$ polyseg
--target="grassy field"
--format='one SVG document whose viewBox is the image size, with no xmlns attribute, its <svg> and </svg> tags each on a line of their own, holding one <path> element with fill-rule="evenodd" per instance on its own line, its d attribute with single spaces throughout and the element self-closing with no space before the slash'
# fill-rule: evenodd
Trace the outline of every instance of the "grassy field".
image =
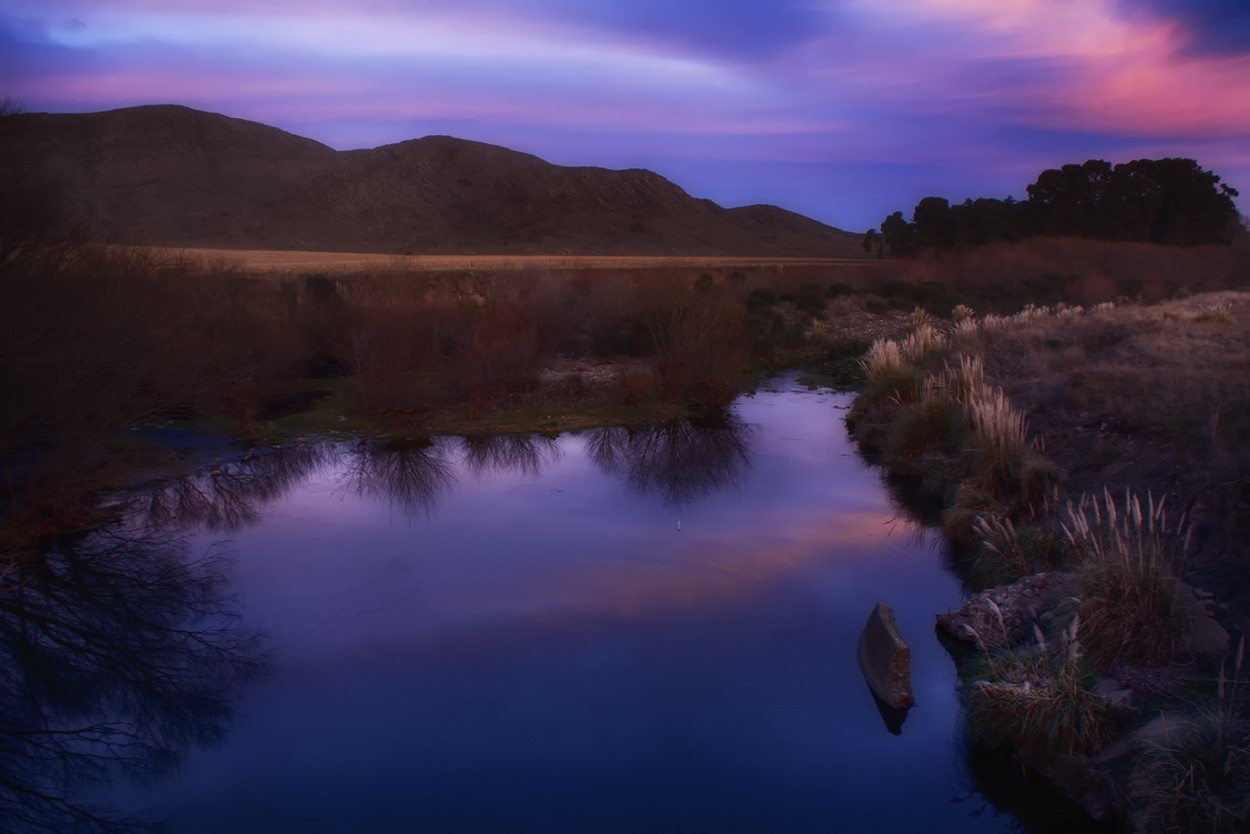
<svg viewBox="0 0 1250 834">
<path fill-rule="evenodd" d="M 247 249 L 142 247 L 158 258 L 223 264 L 251 272 L 283 271 L 300 272 L 349 272 L 362 271 L 429 272 L 475 270 L 500 271 L 519 271 L 585 269 L 640 269 L 703 268 L 718 269 L 746 267 L 793 265 L 833 267 L 860 261 L 851 259 L 784 258 L 773 257 L 645 256 L 537 255 L 402 255 L 369 253 Z"/>
</svg>

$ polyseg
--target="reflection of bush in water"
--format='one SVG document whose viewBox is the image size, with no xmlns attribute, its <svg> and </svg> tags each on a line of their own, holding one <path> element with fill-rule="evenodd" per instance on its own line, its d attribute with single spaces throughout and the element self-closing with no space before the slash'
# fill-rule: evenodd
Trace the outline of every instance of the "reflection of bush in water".
<svg viewBox="0 0 1250 834">
<path fill-rule="evenodd" d="M 601 429 L 590 433 L 587 440 L 587 452 L 599 468 L 606 473 L 624 476 L 630 488 L 642 494 L 659 494 L 667 504 L 678 506 L 739 483 L 750 464 L 750 428 L 731 411 L 716 411 L 701 419 L 676 421 L 643 427 Z"/>
<path fill-rule="evenodd" d="M 465 464 L 476 476 L 495 471 L 504 472 L 514 471 L 525 476 L 537 477 L 544 466 L 558 460 L 560 453 L 558 442 L 555 437 L 536 434 L 503 434 L 499 435 L 465 437 L 462 441 Z"/>
<path fill-rule="evenodd" d="M 334 455 L 334 449 L 328 444 L 291 444 L 290 445 L 212 469 L 191 475 L 161 480 L 149 486 L 143 497 L 143 510 L 149 525 L 155 528 L 176 525 L 184 529 L 203 526 L 211 530 L 232 530 L 257 520 L 260 505 L 280 496 Z"/>
<path fill-rule="evenodd" d="M 238 687 L 263 669 L 258 638 L 240 627 L 227 595 L 228 563 L 218 550 L 188 562 L 183 540 L 118 522 L 90 533 L 46 539 L 29 547 L 9 546 L 0 555 L 0 732 L 0 817 L 28 832 L 110 831 L 131 829 L 135 823 L 77 803 L 74 792 L 124 773 L 147 777 L 175 765 L 190 746 L 218 741 L 225 735 Z"/>
<path fill-rule="evenodd" d="M 1008 757 L 988 751 L 975 744 L 965 735 L 959 738 L 957 744 L 961 749 L 968 794 L 955 801 L 967 802 L 970 806 L 968 813 L 970 817 L 980 816 L 989 810 L 995 815 L 1011 815 L 1024 834 L 1050 834 L 1055 831 L 1070 834 L 1109 834 L 1117 830 L 1115 826 L 1093 820 L 1081 806 L 1060 793 L 1050 782 L 1030 771 L 1026 771 Z"/>
<path fill-rule="evenodd" d="M 450 461 L 446 439 L 423 438 L 372 440 L 362 439 L 344 457 L 344 480 L 362 497 L 385 499 L 410 514 L 430 514 L 441 496 L 456 483 L 455 469 Z"/>
</svg>

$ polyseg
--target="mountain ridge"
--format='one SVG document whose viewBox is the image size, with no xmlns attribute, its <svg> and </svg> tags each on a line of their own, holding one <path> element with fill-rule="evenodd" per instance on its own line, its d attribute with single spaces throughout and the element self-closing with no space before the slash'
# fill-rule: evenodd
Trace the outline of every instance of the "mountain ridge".
<svg viewBox="0 0 1250 834">
<path fill-rule="evenodd" d="M 729 255 L 808 257 L 857 257 L 859 237 L 775 206 L 721 207 L 648 170 L 555 165 L 535 155 L 477 141 L 434 135 L 363 149 L 342 151 L 269 125 L 177 105 L 148 105 L 84 114 L 21 113 L 0 119 L 0 158 L 13 159 L 33 156 L 62 186 L 67 210 L 102 240 L 141 244 L 442 254 Z"/>
</svg>

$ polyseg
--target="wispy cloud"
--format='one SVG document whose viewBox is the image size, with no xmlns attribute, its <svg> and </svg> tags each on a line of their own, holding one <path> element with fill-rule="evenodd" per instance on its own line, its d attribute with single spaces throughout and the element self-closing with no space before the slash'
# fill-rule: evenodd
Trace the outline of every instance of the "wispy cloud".
<svg viewBox="0 0 1250 834">
<path fill-rule="evenodd" d="M 907 208 L 923 195 L 1018 194 L 1042 166 L 1134 152 L 1191 156 L 1250 189 L 1250 168 L 1241 149 L 1250 144 L 1250 46 L 1223 36 L 1248 24 L 1241 2 L 1152 0 L 896 0 L 888 5 L 869 0 L 689 0 L 679 4 L 658 0 L 463 0 L 455 4 L 422 0 L 243 2 L 239 0 L 9 0 L 0 6 L 0 68 L 14 93 L 39 109 L 99 109 L 145 102 L 176 101 L 275 124 L 342 147 L 358 147 L 443 131 L 510 145 L 563 162 L 652 166 L 693 192 L 729 204 L 765 199 L 851 228 L 875 224 L 883 207 Z"/>
</svg>

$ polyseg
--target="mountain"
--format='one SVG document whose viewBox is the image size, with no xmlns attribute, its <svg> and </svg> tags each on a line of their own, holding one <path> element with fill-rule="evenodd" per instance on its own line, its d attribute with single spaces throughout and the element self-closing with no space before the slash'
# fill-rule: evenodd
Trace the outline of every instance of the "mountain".
<svg viewBox="0 0 1250 834">
<path fill-rule="evenodd" d="M 421 253 L 538 253 L 827 257 L 861 257 L 860 237 L 770 205 L 728 209 L 692 196 L 652 171 L 559 166 L 506 148 L 444 136 L 432 136 L 366 150 L 340 151 L 266 125 L 173 105 L 155 105 L 88 114 L 19 114 L 0 119 L 0 159 L 36 159 L 62 186 L 68 209 L 104 240 L 161 245 Z"/>
</svg>

